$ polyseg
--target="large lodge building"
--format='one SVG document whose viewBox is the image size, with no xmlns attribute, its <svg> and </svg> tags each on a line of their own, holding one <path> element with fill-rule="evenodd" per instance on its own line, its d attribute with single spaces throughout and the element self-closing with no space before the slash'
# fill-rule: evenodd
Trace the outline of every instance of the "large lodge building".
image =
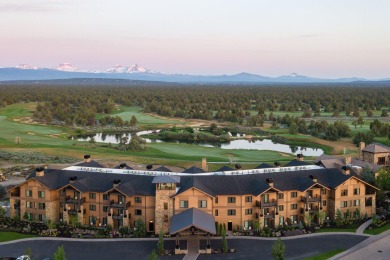
<svg viewBox="0 0 390 260">
<path fill-rule="evenodd" d="M 360 179 L 354 167 L 332 168 L 309 164 L 300 156 L 284 167 L 273 167 L 263 164 L 253 170 L 235 170 L 225 167 L 215 172 L 203 172 L 200 168 L 193 167 L 181 173 L 175 173 L 164 167 L 148 171 L 139 171 L 122 164 L 115 169 L 103 168 L 87 156 L 84 163 L 61 170 L 39 168 L 27 177 L 25 182 L 15 187 L 10 191 L 11 217 L 17 216 L 22 219 L 26 215 L 34 221 L 42 221 L 46 219 L 69 222 L 74 221 L 93 226 L 133 227 L 140 217 L 146 225 L 147 231 L 157 233 L 161 230 L 175 234 L 171 227 L 179 225 L 173 221 L 201 215 L 212 218 L 214 222 L 226 224 L 227 231 L 240 227 L 250 229 L 255 221 L 260 221 L 261 226 L 276 227 L 304 222 L 306 214 L 312 214 L 315 222 L 319 221 L 317 212 L 325 212 L 328 220 L 333 220 L 338 209 L 344 214 L 359 212 L 361 216 L 371 216 L 376 213 L 375 202 L 376 188 Z"/>
</svg>

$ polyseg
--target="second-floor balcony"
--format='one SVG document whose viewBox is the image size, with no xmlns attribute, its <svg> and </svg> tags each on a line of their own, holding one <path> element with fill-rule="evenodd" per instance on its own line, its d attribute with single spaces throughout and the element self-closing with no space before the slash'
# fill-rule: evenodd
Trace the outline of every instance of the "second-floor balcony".
<svg viewBox="0 0 390 260">
<path fill-rule="evenodd" d="M 274 219 L 275 217 L 275 215 L 273 211 L 272 213 L 268 213 L 264 214 L 264 218 L 267 219 Z"/>
<path fill-rule="evenodd" d="M 314 195 L 316 196 L 301 196 L 301 201 L 306 202 L 319 202 L 321 201 L 321 197 L 318 195 Z"/>
<path fill-rule="evenodd" d="M 16 198 L 14 197 L 20 197 L 20 191 L 13 191 L 15 192 L 11 192 L 10 196 L 11 194 L 11 198 L 12 197 Z"/>
<path fill-rule="evenodd" d="M 66 203 L 69 204 L 81 204 L 85 202 L 85 197 L 81 198 L 80 197 L 76 197 L 66 196 Z"/>
<path fill-rule="evenodd" d="M 124 201 L 117 201 L 111 200 L 110 203 L 110 207 L 113 208 L 126 208 L 130 207 L 130 202 L 127 202 L 127 203 Z"/>
<path fill-rule="evenodd" d="M 122 219 L 127 217 L 127 215 L 119 214 L 120 215 L 114 214 L 112 216 L 113 219 Z"/>
<path fill-rule="evenodd" d="M 68 215 L 70 215 L 74 216 L 78 215 L 78 211 L 76 210 L 68 210 Z"/>
<path fill-rule="evenodd" d="M 272 200 L 270 201 L 266 201 L 268 202 L 262 201 L 256 201 L 256 206 L 261 208 L 261 209 L 270 207 L 274 207 L 277 206 L 277 202 L 276 200 Z"/>
</svg>

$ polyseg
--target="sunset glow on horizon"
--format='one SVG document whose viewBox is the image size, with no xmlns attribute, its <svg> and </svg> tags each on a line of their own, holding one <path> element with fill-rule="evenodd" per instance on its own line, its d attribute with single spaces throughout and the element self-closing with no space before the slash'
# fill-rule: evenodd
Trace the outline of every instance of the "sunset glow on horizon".
<svg viewBox="0 0 390 260">
<path fill-rule="evenodd" d="M 139 1 L 115 0 L 111 1 L 41 0 L 3 0 L 0 4 L 1 39 L 0 58 L 0 67 L 12 67 L 24 63 L 42 67 L 56 67 L 59 63 L 68 62 L 81 69 L 90 70 L 104 70 L 117 64 L 128 66 L 136 63 L 154 71 L 166 73 L 201 74 L 205 75 L 230 74 L 245 72 L 269 76 L 287 75 L 294 72 L 308 76 L 334 78 L 345 77 L 390 78 L 390 0 L 369 1 L 353 0 L 337 1 L 315 1 L 311 0 L 295 1 L 284 0 L 276 1 L 191 0 L 187 1 L 174 0 L 162 1 L 149 0 Z"/>
</svg>

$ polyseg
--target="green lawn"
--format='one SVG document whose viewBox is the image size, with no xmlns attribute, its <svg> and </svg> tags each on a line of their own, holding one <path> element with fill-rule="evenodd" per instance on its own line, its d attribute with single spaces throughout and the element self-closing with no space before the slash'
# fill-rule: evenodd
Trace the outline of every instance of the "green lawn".
<svg viewBox="0 0 390 260">
<path fill-rule="evenodd" d="M 333 250 L 325 253 L 310 257 L 306 258 L 303 259 L 306 260 L 325 260 L 330 258 L 336 255 L 341 253 L 342 252 L 346 250 L 340 249 L 335 249 L 337 250 Z"/>
<path fill-rule="evenodd" d="M 3 242 L 15 240 L 26 238 L 37 237 L 34 235 L 30 235 L 24 234 L 13 232 L 0 232 L 0 242 Z"/>
<path fill-rule="evenodd" d="M 321 233 L 326 232 L 350 232 L 354 233 L 356 232 L 356 228 L 342 228 L 344 229 L 340 228 L 322 228 L 317 231 L 317 232 Z"/>
<path fill-rule="evenodd" d="M 112 112 L 112 116 L 118 116 L 125 120 L 131 121 L 130 120 L 133 115 L 137 118 L 139 126 L 140 125 L 152 125 L 173 124 L 184 124 L 184 121 L 170 120 L 163 119 L 149 115 L 142 113 L 142 108 L 140 107 L 134 107 L 118 106 L 119 109 L 113 113 Z"/>
<path fill-rule="evenodd" d="M 386 225 L 379 228 L 371 229 L 372 230 L 368 229 L 365 229 L 364 232 L 365 234 L 376 235 L 380 234 L 388 230 L 390 230 L 390 223 L 387 223 Z"/>
</svg>

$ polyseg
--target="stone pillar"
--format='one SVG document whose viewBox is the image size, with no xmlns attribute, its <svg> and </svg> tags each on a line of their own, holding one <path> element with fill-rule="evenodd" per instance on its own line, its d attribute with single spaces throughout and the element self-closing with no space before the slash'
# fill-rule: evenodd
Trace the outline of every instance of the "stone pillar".
<svg viewBox="0 0 390 260">
<path fill-rule="evenodd" d="M 113 221 L 113 209 L 111 208 L 110 207 L 109 211 L 111 215 L 112 216 L 108 216 L 107 219 L 107 225 L 110 225 L 112 228 L 114 224 Z"/>
<path fill-rule="evenodd" d="M 359 159 L 362 160 L 364 159 L 363 152 L 364 147 L 365 149 L 365 144 L 364 142 L 360 142 L 359 145 Z"/>
<path fill-rule="evenodd" d="M 82 224 L 86 224 L 84 222 L 84 211 L 83 213 L 84 206 L 80 205 L 82 206 L 79 206 L 79 211 L 81 212 L 78 212 L 77 217 L 77 221 Z"/>
<path fill-rule="evenodd" d="M 14 218 L 16 214 L 15 203 L 16 205 L 16 200 L 11 197 L 10 200 L 10 218 Z"/>
<path fill-rule="evenodd" d="M 69 223 L 69 216 L 68 211 L 63 211 L 63 220 L 65 223 Z M 61 210 L 63 210 L 62 208 Z"/>
<path fill-rule="evenodd" d="M 208 171 L 207 162 L 207 158 L 202 158 L 202 169 L 205 173 L 206 172 Z"/>
<path fill-rule="evenodd" d="M 48 220 L 52 220 L 50 221 L 55 222 L 59 220 L 59 201 L 53 201 L 51 202 L 46 202 L 45 205 L 45 209 L 46 219 Z"/>
<path fill-rule="evenodd" d="M 171 198 L 175 193 L 177 188 L 173 185 L 173 189 L 156 189 L 155 204 L 155 233 L 158 234 L 161 230 L 165 233 L 169 233 L 170 225 L 172 220 L 173 212 L 174 204 L 173 206 L 173 201 Z M 168 209 L 164 209 L 164 203 L 168 203 Z M 164 216 L 168 216 L 168 222 L 164 222 Z M 162 184 L 155 184 L 158 185 L 164 185 Z"/>
</svg>

